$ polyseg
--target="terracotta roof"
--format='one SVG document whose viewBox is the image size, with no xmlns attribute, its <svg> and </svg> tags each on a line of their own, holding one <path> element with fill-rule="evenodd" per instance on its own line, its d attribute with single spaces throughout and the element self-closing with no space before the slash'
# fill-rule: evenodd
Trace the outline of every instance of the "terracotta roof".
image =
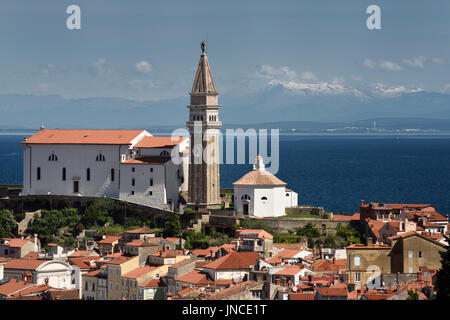
<svg viewBox="0 0 450 320">
<path fill-rule="evenodd" d="M 305 250 L 301 249 L 283 249 L 283 250 L 271 258 L 267 260 L 268 263 L 272 263 L 281 262 L 283 259 L 294 258 L 294 256 Z"/>
<path fill-rule="evenodd" d="M 122 164 L 155 164 L 153 165 L 163 164 L 171 160 L 171 158 L 169 157 L 155 156 L 138 156 L 133 159 L 129 159 L 122 162 Z"/>
<path fill-rule="evenodd" d="M 334 214 L 332 220 L 341 221 L 345 221 L 360 220 L 360 213 L 355 213 L 352 215 L 347 215 L 341 214 L 343 215 Z"/>
<path fill-rule="evenodd" d="M 51 300 L 79 300 L 79 294 L 77 289 L 63 290 L 65 289 L 50 289 L 48 292 L 48 298 Z"/>
<path fill-rule="evenodd" d="M 102 270 L 99 269 L 95 270 L 85 273 L 82 275 L 83 277 L 86 276 L 91 276 L 96 277 L 101 271 Z"/>
<path fill-rule="evenodd" d="M 145 226 L 140 228 L 131 230 L 124 232 L 127 234 L 154 234 L 155 232 L 151 229 Z"/>
<path fill-rule="evenodd" d="M 205 285 L 212 284 L 214 283 L 207 273 L 203 273 L 203 272 L 197 270 L 193 270 L 175 279 L 175 281 L 184 282 L 197 285 Z"/>
<path fill-rule="evenodd" d="M 14 238 L 16 239 L 12 239 L 5 245 L 14 248 L 20 248 L 29 242 L 29 240 L 25 239 L 18 239 Z"/>
<path fill-rule="evenodd" d="M 204 268 L 215 269 L 213 270 L 244 269 L 248 269 L 249 266 L 256 264 L 257 259 L 261 258 L 257 252 L 233 252 L 226 255 L 214 261 L 204 265 Z"/>
<path fill-rule="evenodd" d="M 158 245 L 152 242 L 143 240 L 144 239 L 138 239 L 140 240 L 135 240 L 131 242 L 125 243 L 126 246 L 139 247 L 145 247 L 156 246 Z"/>
<path fill-rule="evenodd" d="M 153 278 L 155 279 L 151 279 L 137 286 L 142 287 L 152 288 L 155 287 L 165 287 L 164 283 L 162 282 L 160 278 Z"/>
<path fill-rule="evenodd" d="M 176 243 L 180 241 L 180 238 L 176 237 L 166 237 L 168 238 L 163 238 L 166 240 L 172 243 Z"/>
<path fill-rule="evenodd" d="M 445 247 L 445 244 L 439 242 L 432 238 L 425 235 L 423 235 L 414 231 L 409 231 L 411 232 L 407 232 L 399 234 L 398 235 L 389 237 L 388 239 L 393 240 L 395 240 L 401 238 L 407 238 L 411 236 L 417 236 L 421 238 L 432 242 L 440 246 Z"/>
<path fill-rule="evenodd" d="M 280 270 L 275 273 L 277 275 L 285 275 L 292 276 L 296 275 L 302 271 L 304 269 L 294 266 L 287 266 Z"/>
<path fill-rule="evenodd" d="M 176 263 L 169 266 L 169 268 L 178 268 L 186 265 L 190 263 L 195 263 L 196 261 L 197 260 L 189 259 L 186 259 L 182 260 Z"/>
<path fill-rule="evenodd" d="M 236 250 L 236 244 L 234 243 L 232 244 L 226 243 L 221 246 L 218 248 L 222 248 L 229 253 L 230 253 Z"/>
<path fill-rule="evenodd" d="M 380 220 L 376 220 L 369 218 L 367 218 L 365 219 L 369 227 L 375 236 L 378 238 L 380 237 L 380 231 L 386 224 L 390 224 L 388 222 L 384 222 Z"/>
<path fill-rule="evenodd" d="M 72 253 L 69 257 L 84 257 L 97 256 L 97 253 L 95 251 L 91 250 L 76 250 L 76 251 Z"/>
<path fill-rule="evenodd" d="M 408 208 L 415 208 L 419 209 L 431 206 L 430 204 L 399 204 L 381 203 L 369 203 L 361 205 L 361 207 L 370 207 L 373 209 L 382 209 L 380 210 L 393 209 L 398 210 Z"/>
<path fill-rule="evenodd" d="M 68 261 L 69 263 L 77 266 L 81 269 L 94 269 L 96 268 L 95 263 L 92 267 L 91 262 L 93 261 L 97 261 L 101 259 L 101 257 L 100 256 L 86 257 L 80 256 L 82 257 L 69 257 Z"/>
<path fill-rule="evenodd" d="M 9 296 L 7 295 L 12 295 L 17 292 L 25 289 L 31 287 L 36 286 L 32 283 L 27 282 L 20 280 L 14 279 L 10 278 L 12 279 L 8 279 L 9 281 L 0 285 L 0 295 Z"/>
<path fill-rule="evenodd" d="M 9 261 L 4 265 L 4 269 L 16 269 L 31 270 L 35 270 L 42 264 L 48 261 L 46 260 L 25 259 L 13 259 Z"/>
<path fill-rule="evenodd" d="M 237 229 L 236 232 L 236 238 L 240 237 L 255 238 L 259 238 L 264 239 L 262 238 L 273 240 L 273 235 L 262 229 Z"/>
<path fill-rule="evenodd" d="M 182 137 L 162 136 L 147 136 L 140 140 L 134 147 L 139 148 L 162 148 L 173 147 L 179 144 L 184 140 L 186 139 L 186 137 Z"/>
<path fill-rule="evenodd" d="M 14 296 L 19 297 L 17 296 L 22 296 L 34 294 L 44 292 L 50 289 L 51 289 L 51 287 L 44 285 L 35 285 L 15 293 Z"/>
<path fill-rule="evenodd" d="M 196 249 L 192 251 L 192 254 L 196 256 L 207 257 L 212 257 L 211 252 L 212 251 L 214 255 L 219 249 L 219 247 L 210 247 L 206 249 Z"/>
<path fill-rule="evenodd" d="M 133 270 L 122 275 L 123 279 L 124 278 L 136 279 L 149 273 L 158 269 L 160 267 L 147 266 L 143 266 L 145 267 L 140 267 Z"/>
<path fill-rule="evenodd" d="M 289 300 L 314 300 L 314 293 L 312 292 L 306 292 L 302 293 L 289 293 Z"/>
<path fill-rule="evenodd" d="M 114 144 L 127 145 L 141 133 L 145 132 L 145 130 L 107 130 L 63 129 L 44 129 L 39 131 L 25 141 L 21 142 L 24 144 L 109 144 Z"/>
<path fill-rule="evenodd" d="M 391 249 L 391 246 L 384 244 L 373 244 L 369 246 L 368 245 L 360 244 L 352 244 L 354 245 L 347 246 L 346 249 Z"/>
<path fill-rule="evenodd" d="M 273 186 L 286 186 L 287 184 L 268 171 L 262 170 L 253 170 L 242 177 L 238 180 L 233 183 L 233 185 L 240 186 L 240 185 L 245 186 L 245 185 L 268 186 L 266 185 Z"/>
<path fill-rule="evenodd" d="M 118 256 L 119 255 L 112 257 L 112 259 L 104 262 L 107 264 L 115 264 L 119 265 L 123 263 L 127 262 L 135 258 L 138 258 L 138 256 L 126 256 L 122 255 Z M 109 256 L 104 256 L 107 257 Z"/>
<path fill-rule="evenodd" d="M 101 244 L 111 244 L 117 241 L 123 237 L 121 236 L 107 236 L 106 238 L 99 241 L 98 243 Z"/>
<path fill-rule="evenodd" d="M 264 281 L 259 281 L 257 282 L 249 280 L 247 281 L 241 282 L 237 284 L 232 286 L 216 292 L 210 295 L 207 299 L 210 300 L 221 300 L 229 297 L 239 293 L 246 290 L 247 288 L 251 289 L 251 288 L 262 284 L 263 282 Z"/>
<path fill-rule="evenodd" d="M 348 295 L 348 291 L 346 287 L 338 286 L 331 286 L 329 287 L 317 287 L 316 290 L 323 296 L 346 296 Z"/>
</svg>

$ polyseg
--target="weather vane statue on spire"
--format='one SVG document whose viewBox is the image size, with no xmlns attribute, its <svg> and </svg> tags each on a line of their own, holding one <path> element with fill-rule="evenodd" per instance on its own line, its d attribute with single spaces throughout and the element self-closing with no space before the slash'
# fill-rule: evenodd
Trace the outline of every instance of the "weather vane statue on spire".
<svg viewBox="0 0 450 320">
<path fill-rule="evenodd" d="M 207 46 L 206 41 L 202 41 L 201 44 L 202 54 L 206 54 L 206 48 Z"/>
</svg>

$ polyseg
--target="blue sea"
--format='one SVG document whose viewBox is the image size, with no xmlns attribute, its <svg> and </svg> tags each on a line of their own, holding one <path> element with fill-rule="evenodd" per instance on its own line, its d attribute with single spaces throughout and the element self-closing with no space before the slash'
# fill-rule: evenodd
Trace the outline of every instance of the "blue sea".
<svg viewBox="0 0 450 320">
<path fill-rule="evenodd" d="M 288 183 L 288 187 L 299 193 L 299 203 L 324 207 L 328 211 L 350 214 L 359 211 L 360 201 L 370 202 L 411 203 L 427 203 L 435 205 L 442 214 L 450 213 L 450 136 L 324 136 L 284 135 L 280 138 L 280 166 L 277 176 Z M 0 135 L 0 184 L 22 184 L 22 147 L 20 143 L 25 135 Z M 252 165 L 221 165 L 221 187 L 232 187 L 232 183 L 252 169 Z"/>
</svg>

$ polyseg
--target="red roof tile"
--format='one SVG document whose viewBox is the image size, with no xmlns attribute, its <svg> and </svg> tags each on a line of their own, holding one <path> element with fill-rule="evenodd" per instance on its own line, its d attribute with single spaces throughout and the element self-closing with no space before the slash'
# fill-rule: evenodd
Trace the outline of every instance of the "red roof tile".
<svg viewBox="0 0 450 320">
<path fill-rule="evenodd" d="M 65 129 L 44 129 L 39 131 L 21 143 L 28 144 L 101 144 L 99 145 L 108 144 L 116 144 L 127 145 L 140 134 L 146 131 L 142 130 L 87 130 L 83 129 L 79 130 Z"/>
<path fill-rule="evenodd" d="M 179 144 L 184 140 L 186 139 L 186 137 L 182 137 L 160 136 L 148 136 L 146 137 L 145 137 L 141 140 L 134 146 L 137 148 L 162 148 L 173 147 Z"/>
<path fill-rule="evenodd" d="M 215 270 L 244 269 L 248 269 L 249 266 L 256 264 L 256 260 L 261 258 L 257 252 L 233 252 L 226 255 L 214 261 L 204 265 L 204 268 L 214 269 Z"/>
</svg>

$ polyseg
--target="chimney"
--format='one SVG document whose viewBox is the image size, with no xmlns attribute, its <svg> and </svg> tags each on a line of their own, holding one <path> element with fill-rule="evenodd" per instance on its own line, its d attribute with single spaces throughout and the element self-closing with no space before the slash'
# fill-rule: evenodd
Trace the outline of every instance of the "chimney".
<svg viewBox="0 0 450 320">
<path fill-rule="evenodd" d="M 372 237 L 368 237 L 367 240 L 367 246 L 372 246 L 373 244 L 373 238 Z"/>
<path fill-rule="evenodd" d="M 334 256 L 333 255 L 332 262 L 333 266 L 334 265 L 336 260 Z"/>
<path fill-rule="evenodd" d="M 361 206 L 364 205 L 364 200 L 361 200 Z"/>
<path fill-rule="evenodd" d="M 37 234 L 34 234 L 34 252 L 38 252 L 37 239 Z"/>
<path fill-rule="evenodd" d="M 417 281 L 422 281 L 422 273 L 420 270 L 417 274 Z"/>
</svg>

